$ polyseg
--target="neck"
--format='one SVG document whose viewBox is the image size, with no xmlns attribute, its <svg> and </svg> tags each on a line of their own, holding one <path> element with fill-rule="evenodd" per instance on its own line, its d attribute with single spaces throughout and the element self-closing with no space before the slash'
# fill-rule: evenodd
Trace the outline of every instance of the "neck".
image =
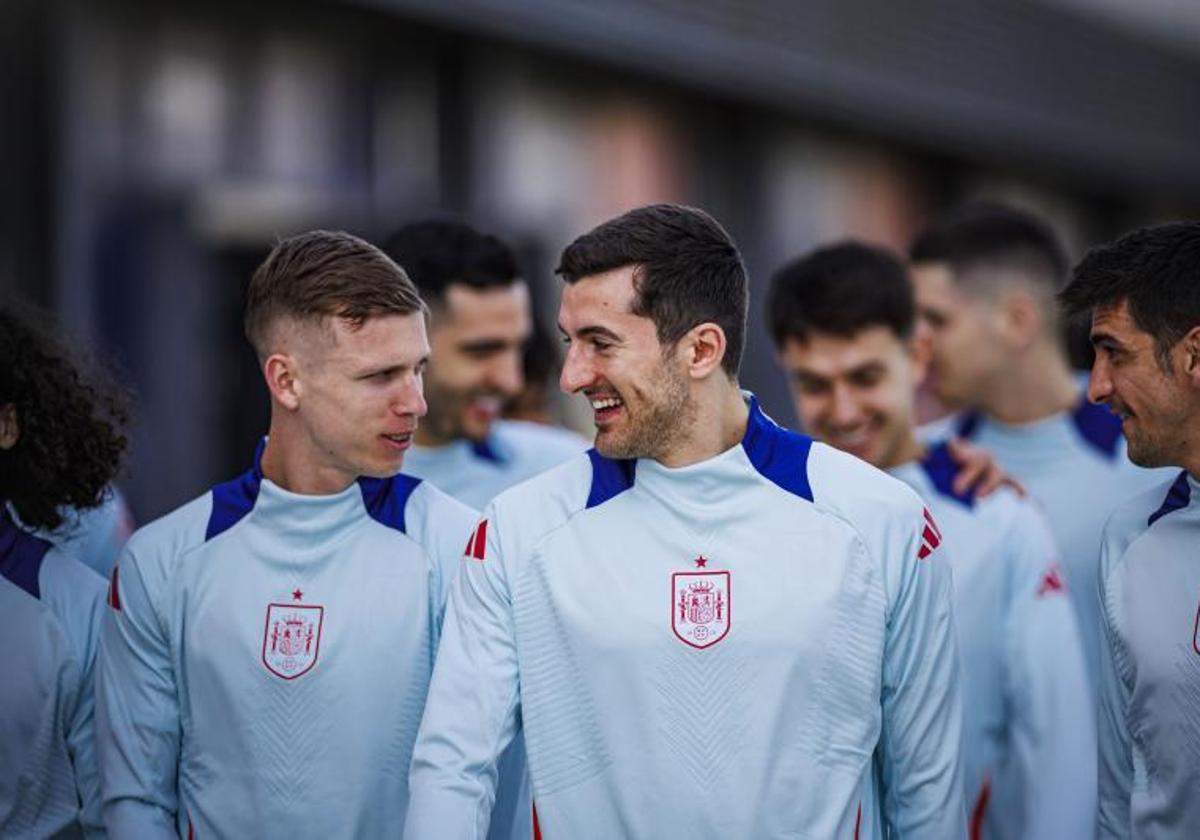
<svg viewBox="0 0 1200 840">
<path fill-rule="evenodd" d="M 900 446 L 892 453 L 887 456 L 876 466 L 883 470 L 889 470 L 911 462 L 918 461 L 925 457 L 925 446 L 916 438 L 910 427 Z"/>
<path fill-rule="evenodd" d="M 990 418 L 1006 424 L 1021 424 L 1039 421 L 1073 409 L 1079 400 L 1078 388 L 1071 370 L 1061 352 L 1056 347 L 1043 343 L 1016 357 L 988 386 L 977 406 Z"/>
<path fill-rule="evenodd" d="M 294 493 L 308 495 L 329 495 L 339 493 L 351 485 L 356 477 L 331 464 L 324 462 L 308 437 L 297 430 L 291 422 L 281 422 L 277 416 L 272 418 L 267 444 L 261 458 L 261 469 L 264 477 L 280 487 Z"/>
<path fill-rule="evenodd" d="M 720 382 L 705 383 L 711 390 L 694 395 L 693 410 L 684 421 L 690 426 L 684 438 L 667 453 L 655 459 L 667 467 L 676 468 L 700 462 L 716 456 L 740 442 L 745 435 L 749 414 L 749 408 L 737 384 L 720 374 Z"/>
</svg>

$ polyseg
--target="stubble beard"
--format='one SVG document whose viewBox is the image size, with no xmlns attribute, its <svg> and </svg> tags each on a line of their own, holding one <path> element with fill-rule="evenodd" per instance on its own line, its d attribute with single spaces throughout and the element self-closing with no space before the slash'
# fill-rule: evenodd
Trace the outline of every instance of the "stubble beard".
<svg viewBox="0 0 1200 840">
<path fill-rule="evenodd" d="M 652 380 L 662 384 L 656 391 L 639 395 L 637 416 L 630 412 L 625 433 L 617 439 L 597 437 L 596 450 L 605 457 L 619 459 L 651 458 L 660 460 L 690 433 L 696 412 L 695 407 L 690 397 L 687 379 L 664 362 Z"/>
</svg>

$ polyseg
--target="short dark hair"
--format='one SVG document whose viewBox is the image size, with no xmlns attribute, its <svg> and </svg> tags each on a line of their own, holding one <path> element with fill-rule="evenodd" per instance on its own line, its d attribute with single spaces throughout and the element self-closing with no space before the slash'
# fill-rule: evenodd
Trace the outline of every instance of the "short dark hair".
<svg viewBox="0 0 1200 840">
<path fill-rule="evenodd" d="M 1059 296 L 1068 314 L 1078 315 L 1095 308 L 1127 301 L 1130 314 L 1137 327 L 1153 336 L 1160 361 L 1166 362 L 1172 347 L 1190 330 L 1200 324 L 1200 222 L 1187 221 L 1139 229 L 1127 234 L 1113 242 L 1091 249 L 1074 269 L 1071 281 Z"/>
<path fill-rule="evenodd" d="M 260 356 L 267 355 L 266 343 L 270 326 L 282 316 L 302 320 L 318 320 L 328 317 L 339 317 L 356 329 L 370 317 L 381 315 L 405 315 L 426 311 L 417 290 L 403 270 L 374 245 L 348 233 L 316 230 L 281 240 L 254 273 L 246 294 L 245 334 Z"/>
<path fill-rule="evenodd" d="M 448 220 L 426 220 L 403 226 L 386 239 L 382 247 L 385 253 L 403 268 L 417 287 L 423 299 L 432 304 L 443 303 L 449 285 L 461 284 L 477 290 L 510 286 L 519 280 L 517 262 L 511 249 L 497 237 L 483 233 L 463 222 Z"/>
<path fill-rule="evenodd" d="M 1065 251 L 1051 228 L 1042 220 L 1029 212 L 993 202 L 975 202 L 959 206 L 938 219 L 912 243 L 909 256 L 913 263 L 947 262 L 955 276 L 960 277 L 981 265 L 1000 265 L 1018 268 L 1026 275 L 1041 280 L 1055 292 L 1059 289 L 1065 277 L 1068 266 Z"/>
<path fill-rule="evenodd" d="M 10 450 L 0 450 L 0 503 L 10 501 L 22 521 L 32 527 L 54 529 L 63 523 L 60 507 L 89 508 L 102 504 L 107 486 L 116 477 L 129 442 L 122 428 L 129 418 L 130 398 L 105 367 L 69 348 L 56 333 L 45 314 L 26 306 L 0 305 L 0 401 L 0 407 L 13 405 L 17 416 L 18 440 Z"/>
<path fill-rule="evenodd" d="M 912 286 L 905 265 L 888 250 L 854 241 L 845 241 L 817 249 L 785 265 L 774 274 L 767 299 L 766 317 L 773 340 L 780 348 L 789 337 L 805 343 L 813 332 L 849 338 L 867 327 L 884 326 L 902 340 L 911 337 L 916 323 L 916 311 Z"/>
<path fill-rule="evenodd" d="M 556 272 L 571 285 L 583 278 L 631 265 L 636 267 L 634 282 L 636 294 L 631 311 L 654 321 L 660 344 L 673 345 L 698 323 L 714 322 L 724 330 L 727 345 L 722 367 L 731 378 L 737 376 L 744 347 L 748 298 L 746 271 L 736 245 L 721 225 L 701 209 L 669 204 L 656 204 L 635 209 L 600 225 L 575 240 L 563 252 Z"/>
</svg>

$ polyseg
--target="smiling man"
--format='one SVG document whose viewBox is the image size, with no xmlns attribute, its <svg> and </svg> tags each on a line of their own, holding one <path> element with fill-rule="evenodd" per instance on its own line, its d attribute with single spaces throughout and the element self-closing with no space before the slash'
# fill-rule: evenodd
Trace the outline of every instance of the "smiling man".
<svg viewBox="0 0 1200 840">
<path fill-rule="evenodd" d="M 97 672 L 98 737 L 106 824 L 113 837 L 395 837 L 406 816 L 409 761 L 437 647 L 445 589 L 476 517 L 472 510 L 399 470 L 425 408 L 421 379 L 428 354 L 423 305 L 404 272 L 376 248 L 348 234 L 317 231 L 281 241 L 255 273 L 247 293 L 246 332 L 259 357 L 271 401 L 271 427 L 247 472 L 133 534 L 113 573 Z"/>
<path fill-rule="evenodd" d="M 972 204 L 950 211 L 917 238 L 910 250 L 918 310 L 931 335 L 933 388 L 944 401 L 962 409 L 953 426 L 957 434 L 995 454 L 999 466 L 1022 482 L 1046 512 L 1063 563 L 1068 591 L 1079 617 L 1093 689 L 1098 671 L 1099 617 L 1094 601 L 1100 533 L 1105 519 L 1123 498 L 1164 478 L 1132 465 L 1128 458 L 1119 420 L 1103 406 L 1090 404 L 1067 360 L 1055 296 L 1065 278 L 1068 261 L 1051 228 L 1030 213 L 1000 205 Z"/>
<path fill-rule="evenodd" d="M 481 838 L 494 794 L 496 759 L 522 720 L 535 799 L 544 836 L 585 838 L 878 837 L 958 837 L 965 832 L 958 762 L 961 714 L 947 569 L 938 555 L 936 527 L 911 489 L 858 460 L 775 425 L 738 385 L 747 307 L 747 281 L 739 252 L 723 229 L 703 211 L 660 204 L 631 211 L 590 231 L 564 250 L 559 271 L 566 282 L 559 322 L 569 347 L 560 386 L 591 401 L 597 432 L 595 449 L 500 495 L 485 511 L 452 592 L 431 693 L 414 757 L 407 839 Z"/>
<path fill-rule="evenodd" d="M 410 276 L 430 310 L 431 362 L 425 379 L 428 414 L 417 431 L 416 444 L 406 459 L 406 472 L 427 480 L 472 507 L 482 509 L 496 494 L 585 450 L 587 442 L 573 433 L 540 424 L 500 419 L 504 407 L 520 394 L 524 385 L 522 354 L 533 330 L 528 286 L 519 276 L 514 255 L 502 241 L 456 221 L 427 221 L 405 226 L 388 239 L 383 248 Z"/>
<path fill-rule="evenodd" d="M 1101 651 L 1099 836 L 1107 838 L 1194 838 L 1200 836 L 1200 559 L 1196 554 L 1200 541 L 1200 429 L 1200 223 L 1185 222 L 1137 231 L 1087 254 L 1061 296 L 1069 311 L 1093 313 L 1091 335 L 1096 354 L 1089 384 L 1089 399 L 1106 404 L 1121 417 L 1130 458 L 1141 466 L 1183 468 L 1161 485 L 1129 499 L 1114 512 L 1104 531 L 1100 563 L 1099 600 L 1105 640 Z"/>
<path fill-rule="evenodd" d="M 905 267 L 885 250 L 848 241 L 817 250 L 785 266 L 774 276 L 766 313 L 783 368 L 787 372 L 799 417 L 817 438 L 865 459 L 908 484 L 924 498 L 939 523 L 954 576 L 955 603 L 964 698 L 964 786 L 971 803 L 971 837 L 1047 840 L 1091 837 L 1094 832 L 1096 749 L 1089 687 L 1077 622 L 1058 572 L 1052 535 L 1031 502 L 1004 488 L 986 498 L 952 488 L 957 468 L 945 443 L 926 448 L 915 435 L 915 392 L 928 367 L 927 337 L 918 334 L 912 288 Z"/>
</svg>

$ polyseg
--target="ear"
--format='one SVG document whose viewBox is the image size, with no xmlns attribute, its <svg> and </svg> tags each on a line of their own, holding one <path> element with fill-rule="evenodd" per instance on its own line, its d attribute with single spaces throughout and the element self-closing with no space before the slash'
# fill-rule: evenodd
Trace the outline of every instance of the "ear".
<svg viewBox="0 0 1200 840">
<path fill-rule="evenodd" d="M 680 340 L 679 347 L 689 374 L 693 379 L 704 379 L 720 368 L 727 349 L 726 337 L 722 328 L 713 322 L 705 322 L 694 327 Z"/>
<path fill-rule="evenodd" d="M 0 450 L 10 450 L 16 445 L 20 437 L 19 424 L 15 404 L 10 403 L 0 406 Z"/>
<path fill-rule="evenodd" d="M 1023 349 L 1037 340 L 1043 328 L 1043 316 L 1034 297 L 1030 293 L 1018 288 L 1007 293 L 1002 303 L 1003 320 L 1002 325 L 1004 333 L 1014 348 Z"/>
<path fill-rule="evenodd" d="M 909 341 L 908 351 L 912 370 L 914 388 L 920 387 L 928 375 L 932 357 L 932 337 L 928 327 L 920 321 Z"/>
<path fill-rule="evenodd" d="M 1182 359 L 1182 370 L 1193 388 L 1200 389 L 1200 326 L 1195 326 L 1179 342 L 1178 346 Z"/>
<path fill-rule="evenodd" d="M 302 387 L 297 375 L 298 366 L 294 356 L 284 353 L 276 353 L 269 356 L 263 363 L 263 371 L 265 380 L 273 401 L 294 412 L 299 406 L 301 397 Z"/>
</svg>

